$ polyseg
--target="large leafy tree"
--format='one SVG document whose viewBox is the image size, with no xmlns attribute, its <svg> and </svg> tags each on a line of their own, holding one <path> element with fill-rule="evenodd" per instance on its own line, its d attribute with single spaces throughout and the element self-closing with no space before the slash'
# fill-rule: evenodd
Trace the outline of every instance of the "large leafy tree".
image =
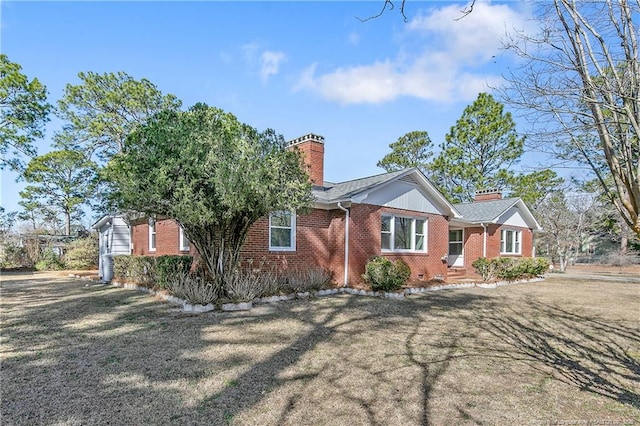
<svg viewBox="0 0 640 426">
<path fill-rule="evenodd" d="M 0 169 L 7 167 L 18 171 L 23 167 L 22 156 L 32 157 L 36 155 L 36 150 L 33 144 L 35 140 L 43 137 L 45 124 L 51 107 L 46 101 L 47 95 L 46 88 L 35 78 L 30 80 L 26 75 L 22 74 L 20 65 L 9 60 L 7 55 L 0 53 Z"/>
<path fill-rule="evenodd" d="M 518 174 L 511 179 L 509 190 L 509 196 L 521 198 L 527 206 L 534 210 L 542 203 L 548 194 L 561 190 L 564 183 L 564 179 L 558 176 L 556 172 L 550 169 L 545 169 L 526 174 Z"/>
<path fill-rule="evenodd" d="M 145 124 L 148 119 L 162 110 L 172 109 L 177 110 L 182 104 L 174 95 L 163 95 L 153 83 L 146 79 L 136 80 L 124 72 L 110 73 L 81 72 L 78 75 L 82 83 L 75 85 L 67 84 L 63 96 L 58 103 L 58 115 L 68 123 L 62 132 L 56 135 L 57 146 L 62 149 L 80 149 L 85 151 L 88 158 L 96 157 L 102 160 L 107 160 L 122 149 L 127 135 L 141 125 Z"/>
<path fill-rule="evenodd" d="M 513 108 L 518 108 L 531 119 L 533 139 L 559 157 L 573 153 L 573 159 L 590 168 L 598 180 L 606 197 L 616 208 L 625 224 L 640 238 L 640 69 L 637 19 L 640 14 L 640 3 L 636 0 L 613 0 L 597 2 L 580 2 L 573 0 L 555 0 L 535 7 L 540 30 L 537 34 L 523 33 L 516 35 L 508 47 L 523 59 L 521 68 L 514 71 L 503 91 L 504 98 Z M 560 140 L 559 144 L 548 142 Z"/>
<path fill-rule="evenodd" d="M 226 283 L 236 268 L 240 253 L 249 229 L 257 220 L 273 211 L 300 209 L 309 205 L 312 201 L 308 177 L 301 166 L 299 152 L 287 150 L 283 138 L 270 130 L 261 133 L 249 126 L 240 122 L 231 114 L 203 104 L 197 104 L 185 112 L 167 111 L 158 115 L 146 125 L 138 128 L 128 136 L 121 153 L 115 155 L 105 169 L 105 176 L 112 186 L 112 200 L 119 210 L 132 210 L 150 215 L 161 215 L 176 219 L 200 254 L 216 288 L 224 292 Z"/>
<path fill-rule="evenodd" d="M 524 139 L 517 134 L 511 114 L 504 111 L 504 106 L 487 93 L 480 93 L 477 99 L 470 105 L 465 108 L 461 117 L 446 136 L 439 155 L 431 166 L 432 176 L 441 189 L 451 200 L 463 202 L 472 200 L 477 190 L 493 188 L 506 188 L 514 177 L 511 167 L 518 162 L 524 151 Z"/>
<path fill-rule="evenodd" d="M 433 154 L 431 149 L 432 145 L 431 139 L 426 131 L 412 131 L 397 139 L 398 140 L 390 144 L 391 152 L 385 155 L 376 165 L 390 172 L 396 171 L 411 167 L 417 167 L 425 171 Z"/>
<path fill-rule="evenodd" d="M 96 164 L 86 159 L 82 152 L 67 150 L 51 152 L 35 158 L 29 162 L 23 174 L 24 179 L 28 184 L 20 194 L 24 201 L 35 210 L 44 211 L 54 211 L 63 215 L 65 226 L 65 235 L 70 235 L 72 218 L 82 216 L 82 208 L 93 194 L 96 180 Z"/>
</svg>

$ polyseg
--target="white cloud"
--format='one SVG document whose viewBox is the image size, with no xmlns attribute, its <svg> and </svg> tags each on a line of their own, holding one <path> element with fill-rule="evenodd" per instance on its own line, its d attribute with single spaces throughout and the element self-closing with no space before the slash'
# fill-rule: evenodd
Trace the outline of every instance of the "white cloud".
<svg viewBox="0 0 640 426">
<path fill-rule="evenodd" d="M 283 52 L 275 51 L 269 51 L 267 50 L 262 52 L 260 56 L 260 74 L 263 84 L 267 82 L 270 76 L 278 74 L 281 63 L 286 60 L 286 56 Z"/>
<path fill-rule="evenodd" d="M 526 17 L 507 5 L 493 5 L 489 2 L 477 1 L 471 14 L 458 20 L 465 5 L 451 5 L 431 10 L 428 14 L 419 16 L 407 25 L 408 37 L 421 37 L 425 44 L 422 50 L 413 48 L 397 54 L 395 58 L 364 65 L 342 67 L 323 73 L 317 73 L 319 65 L 314 64 L 304 70 L 294 90 L 308 90 L 316 92 L 326 99 L 344 104 L 361 103 L 383 103 L 404 96 L 442 102 L 468 101 L 474 99 L 479 92 L 488 90 L 500 82 L 500 76 L 481 70 L 482 67 L 492 62 L 494 57 L 500 50 L 502 37 L 513 28 L 526 29 Z"/>
<path fill-rule="evenodd" d="M 266 83 L 270 77 L 279 73 L 281 64 L 286 61 L 287 57 L 283 52 L 264 49 L 260 43 L 255 41 L 241 45 L 241 50 L 245 61 L 254 72 L 257 68 L 260 77 L 263 83 Z"/>
</svg>

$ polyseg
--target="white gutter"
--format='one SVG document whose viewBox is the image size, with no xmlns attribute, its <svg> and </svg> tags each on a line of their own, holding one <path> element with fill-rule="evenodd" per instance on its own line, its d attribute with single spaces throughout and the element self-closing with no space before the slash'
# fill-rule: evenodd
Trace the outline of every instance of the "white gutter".
<svg viewBox="0 0 640 426">
<path fill-rule="evenodd" d="M 345 212 L 345 246 L 344 251 L 345 249 L 344 260 L 344 287 L 347 287 L 348 283 L 348 276 L 349 256 L 348 258 L 349 252 L 349 228 L 350 214 L 349 209 L 343 207 L 340 201 L 336 204 L 338 208 Z"/>
<path fill-rule="evenodd" d="M 481 223 L 481 225 L 483 229 L 483 257 L 486 258 L 487 248 L 487 225 L 483 223 Z"/>
</svg>

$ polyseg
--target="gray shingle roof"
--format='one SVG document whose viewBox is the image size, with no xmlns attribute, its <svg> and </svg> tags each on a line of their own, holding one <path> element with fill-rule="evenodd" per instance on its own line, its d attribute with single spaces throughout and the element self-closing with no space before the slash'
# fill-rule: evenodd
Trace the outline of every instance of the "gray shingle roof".
<svg viewBox="0 0 640 426">
<path fill-rule="evenodd" d="M 517 203 L 521 199 L 517 198 L 508 198 L 504 199 L 484 201 L 469 203 L 454 204 L 454 206 L 461 214 L 464 219 L 473 222 L 491 222 L 501 216 L 504 212 Z"/>
<path fill-rule="evenodd" d="M 385 183 L 406 172 L 405 170 L 388 173 L 337 183 L 324 182 L 324 187 L 314 187 L 312 192 L 317 201 L 322 202 L 334 202 L 344 200 L 352 196 L 381 184 Z"/>
</svg>

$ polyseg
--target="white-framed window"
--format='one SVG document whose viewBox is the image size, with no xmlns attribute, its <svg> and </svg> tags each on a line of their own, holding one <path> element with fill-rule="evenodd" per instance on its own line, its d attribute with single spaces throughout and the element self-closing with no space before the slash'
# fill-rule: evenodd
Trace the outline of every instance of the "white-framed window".
<svg viewBox="0 0 640 426">
<path fill-rule="evenodd" d="M 296 247 L 296 214 L 292 211 L 278 211 L 276 212 L 272 212 L 269 217 L 269 250 L 274 251 L 295 251 Z"/>
<path fill-rule="evenodd" d="M 179 230 L 179 250 L 182 251 L 189 251 L 190 249 L 190 242 L 187 237 L 182 227 L 180 225 Z"/>
<path fill-rule="evenodd" d="M 156 224 L 153 220 L 151 224 L 150 222 L 148 226 L 149 230 L 149 251 L 152 252 L 156 251 Z"/>
<path fill-rule="evenodd" d="M 500 253 L 503 254 L 521 254 L 521 230 L 505 229 L 501 230 Z"/>
<path fill-rule="evenodd" d="M 381 248 L 383 252 L 398 251 L 427 252 L 427 220 L 422 218 L 417 218 L 388 215 L 381 215 Z"/>
</svg>

